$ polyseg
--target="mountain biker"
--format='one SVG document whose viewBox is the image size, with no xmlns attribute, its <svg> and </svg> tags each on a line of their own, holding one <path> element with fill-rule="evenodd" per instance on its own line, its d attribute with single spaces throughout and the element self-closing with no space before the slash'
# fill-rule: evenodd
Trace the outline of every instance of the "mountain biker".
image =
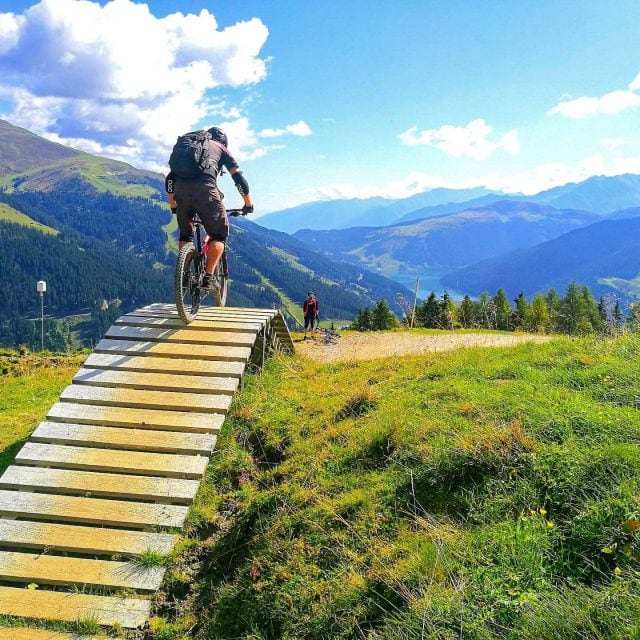
<svg viewBox="0 0 640 640">
<path fill-rule="evenodd" d="M 306 340 L 308 330 L 310 327 L 312 335 L 315 335 L 315 326 L 318 320 L 319 310 L 318 300 L 315 297 L 313 292 L 309 291 L 307 294 L 307 299 L 303 302 L 304 325 L 304 337 Z"/>
<path fill-rule="evenodd" d="M 221 284 L 214 281 L 213 273 L 224 251 L 225 243 L 229 233 L 229 225 L 225 207 L 222 202 L 223 196 L 217 186 L 217 178 L 223 168 L 227 169 L 244 201 L 243 214 L 253 213 L 254 208 L 249 193 L 249 186 L 236 161 L 227 149 L 228 141 L 227 135 L 218 127 L 212 127 L 206 131 L 211 137 L 204 143 L 208 146 L 209 161 L 208 166 L 198 177 L 187 179 L 181 178 L 172 171 L 166 176 L 165 185 L 172 213 L 177 213 L 177 220 L 180 232 L 179 248 L 193 241 L 194 234 L 193 217 L 197 213 L 209 237 L 206 272 L 202 285 L 203 290 L 209 290 Z"/>
</svg>

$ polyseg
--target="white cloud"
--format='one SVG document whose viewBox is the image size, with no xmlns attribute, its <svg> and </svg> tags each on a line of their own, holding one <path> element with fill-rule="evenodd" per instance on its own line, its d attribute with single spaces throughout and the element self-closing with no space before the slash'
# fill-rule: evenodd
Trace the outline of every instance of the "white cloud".
<svg viewBox="0 0 640 640">
<path fill-rule="evenodd" d="M 634 92 L 640 89 L 640 74 L 638 74 L 626 89 L 616 90 L 605 94 L 599 97 L 582 97 L 563 100 L 548 111 L 548 115 L 558 114 L 573 119 L 578 119 L 597 114 L 604 114 L 608 115 L 615 114 L 640 106 L 640 95 Z"/>
<path fill-rule="evenodd" d="M 268 128 L 262 130 L 259 134 L 260 137 L 268 138 L 277 137 L 288 134 L 304 137 L 313 134 L 308 124 L 301 120 L 296 123 L 288 125 L 284 128 L 274 129 Z"/>
<path fill-rule="evenodd" d="M 389 198 L 403 198 L 439 187 L 456 189 L 483 186 L 496 192 L 517 193 L 532 195 L 544 190 L 572 182 L 579 182 L 596 175 L 616 176 L 626 173 L 640 173 L 640 156 L 634 157 L 607 159 L 600 155 L 595 155 L 583 159 L 573 164 L 558 162 L 548 162 L 529 171 L 510 174 L 467 175 L 461 178 L 449 178 L 444 176 L 414 172 L 401 179 L 390 181 L 384 184 L 358 185 L 350 183 L 336 183 L 316 188 L 303 189 L 293 192 L 293 197 L 285 206 L 293 206 L 306 202 L 321 200 L 380 197 Z"/>
<path fill-rule="evenodd" d="M 614 150 L 614 151 L 619 149 L 626 144 L 626 140 L 623 138 L 607 138 L 599 140 L 599 144 L 603 147 L 610 150 Z"/>
<path fill-rule="evenodd" d="M 129 0 L 111 0 L 102 5 L 88 0 L 41 0 L 20 14 L 0 13 L 0 92 L 12 105 L 12 110 L 3 116 L 11 122 L 66 144 L 153 168 L 163 167 L 171 147 L 178 135 L 209 119 L 226 119 L 231 132 L 237 130 L 245 136 L 235 142 L 247 158 L 262 153 L 257 136 L 246 134 L 250 128 L 239 107 L 212 99 L 210 92 L 218 87 L 251 85 L 263 79 L 267 72 L 265 59 L 260 58 L 260 52 L 268 36 L 268 28 L 257 18 L 220 29 L 213 14 L 204 9 L 198 14 L 175 13 L 163 18 L 154 17 L 147 5 Z"/>
<path fill-rule="evenodd" d="M 548 111 L 549 115 L 559 114 L 572 119 L 579 119 L 590 115 L 599 114 L 617 114 L 640 105 L 640 95 L 628 90 L 621 90 L 608 93 L 600 97 L 581 97 L 573 100 L 563 101 Z"/>
<path fill-rule="evenodd" d="M 520 147 L 517 130 L 512 130 L 505 134 L 497 141 L 490 141 L 488 138 L 494 129 L 483 119 L 476 119 L 463 126 L 446 125 L 433 129 L 419 131 L 416 125 L 397 136 L 403 143 L 410 146 L 425 145 L 439 149 L 454 157 L 467 157 L 478 160 L 484 159 L 501 149 L 509 155 L 519 155 Z"/>
</svg>

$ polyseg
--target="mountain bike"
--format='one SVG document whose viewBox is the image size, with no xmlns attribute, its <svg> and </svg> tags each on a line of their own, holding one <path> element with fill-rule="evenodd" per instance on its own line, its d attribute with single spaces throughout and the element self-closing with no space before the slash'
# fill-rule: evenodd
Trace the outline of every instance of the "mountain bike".
<svg viewBox="0 0 640 640">
<path fill-rule="evenodd" d="M 193 242 L 182 247 L 179 252 L 176 265 L 174 288 L 177 311 L 180 317 L 185 323 L 189 323 L 196 318 L 202 302 L 209 292 L 202 290 L 202 285 L 205 274 L 208 249 L 208 235 L 202 236 L 203 224 L 197 215 L 193 218 L 194 230 L 194 238 Z M 225 306 L 228 294 L 229 278 L 229 273 L 227 253 L 227 244 L 213 274 L 219 285 L 213 289 L 213 298 L 215 306 Z M 241 209 L 228 209 L 227 215 L 233 217 L 244 215 Z"/>
</svg>

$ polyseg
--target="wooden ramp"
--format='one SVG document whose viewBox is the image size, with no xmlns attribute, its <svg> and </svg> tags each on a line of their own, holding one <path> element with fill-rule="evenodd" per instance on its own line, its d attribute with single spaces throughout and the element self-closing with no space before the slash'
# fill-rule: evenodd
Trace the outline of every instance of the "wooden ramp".
<svg viewBox="0 0 640 640">
<path fill-rule="evenodd" d="M 203 309 L 195 322 L 184 326 L 171 304 L 153 304 L 118 318 L 84 364 L 0 479 L 0 586 L 0 615 L 72 622 L 88 618 L 106 626 L 137 628 L 143 626 L 150 615 L 150 595 L 161 586 L 164 570 L 156 560 L 170 552 L 199 486 L 229 406 L 248 366 L 260 367 L 271 351 L 293 351 L 293 341 L 278 311 L 227 307 Z M 17 627 L 0 628 L 0 639 L 73 638 L 68 634 Z"/>
</svg>

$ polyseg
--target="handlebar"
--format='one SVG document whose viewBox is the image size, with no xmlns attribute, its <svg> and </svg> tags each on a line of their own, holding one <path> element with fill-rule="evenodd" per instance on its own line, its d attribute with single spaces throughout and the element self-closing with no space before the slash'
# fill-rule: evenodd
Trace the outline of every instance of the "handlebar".
<svg viewBox="0 0 640 640">
<path fill-rule="evenodd" d="M 247 214 L 243 212 L 243 209 L 242 209 L 226 209 L 228 215 L 232 217 L 245 216 L 246 218 Z"/>
</svg>

